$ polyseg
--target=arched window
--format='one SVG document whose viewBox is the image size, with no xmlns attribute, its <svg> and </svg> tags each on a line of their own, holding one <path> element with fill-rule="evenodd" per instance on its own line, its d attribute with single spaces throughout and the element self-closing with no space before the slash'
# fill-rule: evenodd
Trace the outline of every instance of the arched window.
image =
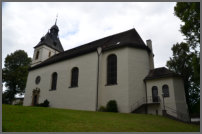
<svg viewBox="0 0 202 134">
<path fill-rule="evenodd" d="M 56 90 L 57 84 L 57 73 L 55 71 L 52 75 L 52 81 L 51 86 L 51 90 Z"/>
<path fill-rule="evenodd" d="M 158 102 L 159 101 L 158 98 L 158 90 L 157 86 L 153 86 L 152 89 L 152 98 L 153 102 Z"/>
<path fill-rule="evenodd" d="M 37 60 L 39 56 L 39 51 L 37 51 L 36 55 L 35 60 Z"/>
<path fill-rule="evenodd" d="M 169 97 L 169 89 L 168 84 L 167 86 L 166 84 L 162 86 L 162 91 L 164 95 L 164 97 Z"/>
<path fill-rule="evenodd" d="M 77 87 L 78 85 L 78 79 L 79 69 L 76 67 L 74 67 L 71 72 L 71 87 Z"/>
<path fill-rule="evenodd" d="M 116 84 L 117 84 L 117 56 L 114 54 L 112 54 L 108 56 L 107 61 L 107 85 Z"/>
</svg>

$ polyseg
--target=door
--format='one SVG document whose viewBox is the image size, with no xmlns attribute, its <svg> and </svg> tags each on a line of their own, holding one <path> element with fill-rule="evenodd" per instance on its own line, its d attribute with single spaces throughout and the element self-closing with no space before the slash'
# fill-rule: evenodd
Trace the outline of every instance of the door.
<svg viewBox="0 0 202 134">
<path fill-rule="evenodd" d="M 153 86 L 152 89 L 152 98 L 153 102 L 158 102 L 158 88 L 155 86 Z"/>
<path fill-rule="evenodd" d="M 37 103 L 37 97 L 38 99 L 37 95 L 34 95 L 34 99 L 33 97 L 34 101 L 33 99 L 33 105 L 35 106 Z"/>
<path fill-rule="evenodd" d="M 40 90 L 41 89 L 37 88 L 32 91 L 33 92 L 32 95 L 32 101 L 31 105 L 34 106 L 38 104 L 38 102 Z"/>
</svg>

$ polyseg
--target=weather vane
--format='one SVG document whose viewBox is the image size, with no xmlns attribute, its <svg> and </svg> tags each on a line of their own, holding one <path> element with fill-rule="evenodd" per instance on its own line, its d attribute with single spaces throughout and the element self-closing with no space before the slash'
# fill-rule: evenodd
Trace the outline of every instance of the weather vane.
<svg viewBox="0 0 202 134">
<path fill-rule="evenodd" d="M 58 14 L 57 12 L 55 24 L 56 26 L 58 15 Z"/>
</svg>

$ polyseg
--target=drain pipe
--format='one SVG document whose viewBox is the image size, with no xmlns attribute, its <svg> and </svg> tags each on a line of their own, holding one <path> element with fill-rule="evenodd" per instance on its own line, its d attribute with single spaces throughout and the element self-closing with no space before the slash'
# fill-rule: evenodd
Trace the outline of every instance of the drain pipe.
<svg viewBox="0 0 202 134">
<path fill-rule="evenodd" d="M 100 60 L 100 56 L 102 52 L 102 48 L 100 47 L 98 47 L 97 50 L 98 59 L 97 66 L 97 84 L 96 97 L 96 111 L 98 111 L 98 96 L 99 82 L 99 72 Z"/>
</svg>

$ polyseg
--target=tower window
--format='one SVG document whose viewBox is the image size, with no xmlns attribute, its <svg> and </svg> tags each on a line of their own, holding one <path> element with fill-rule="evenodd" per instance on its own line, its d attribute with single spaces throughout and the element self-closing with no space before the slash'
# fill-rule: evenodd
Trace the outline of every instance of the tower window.
<svg viewBox="0 0 202 134">
<path fill-rule="evenodd" d="M 39 57 L 39 51 L 37 51 L 35 59 L 36 61 Z"/>
<path fill-rule="evenodd" d="M 56 90 L 57 84 L 57 73 L 55 71 L 52 75 L 51 89 L 52 90 Z"/>
<path fill-rule="evenodd" d="M 78 85 L 78 81 L 79 69 L 76 67 L 74 67 L 71 72 L 71 87 L 77 87 Z"/>
<path fill-rule="evenodd" d="M 108 56 L 107 61 L 107 85 L 117 84 L 117 56 L 114 54 L 112 54 Z"/>
</svg>

